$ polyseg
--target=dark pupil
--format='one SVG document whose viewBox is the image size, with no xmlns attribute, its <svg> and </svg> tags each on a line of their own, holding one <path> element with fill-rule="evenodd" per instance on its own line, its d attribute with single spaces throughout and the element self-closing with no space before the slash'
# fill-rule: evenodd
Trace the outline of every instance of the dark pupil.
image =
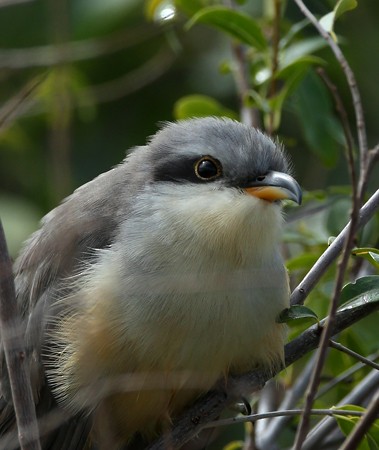
<svg viewBox="0 0 379 450">
<path fill-rule="evenodd" d="M 218 171 L 216 166 L 212 161 L 208 160 L 204 160 L 199 163 L 198 168 L 198 174 L 203 178 L 211 178 L 216 176 Z"/>
</svg>

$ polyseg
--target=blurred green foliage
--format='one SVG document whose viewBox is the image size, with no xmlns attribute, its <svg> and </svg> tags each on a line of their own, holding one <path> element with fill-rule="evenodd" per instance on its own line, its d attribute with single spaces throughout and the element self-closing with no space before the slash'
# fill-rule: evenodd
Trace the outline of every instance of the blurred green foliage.
<svg viewBox="0 0 379 450">
<path fill-rule="evenodd" d="M 306 189 L 322 189 L 327 185 L 348 183 L 343 157 L 343 139 L 340 125 L 333 111 L 334 105 L 324 85 L 314 73 L 313 67 L 320 64 L 327 67 L 344 98 L 346 107 L 352 112 L 345 81 L 324 42 L 306 22 L 294 5 L 283 1 L 278 48 L 278 65 L 275 76 L 276 92 L 270 94 L 273 82 L 269 69 L 272 57 L 272 33 L 274 14 L 271 0 L 244 1 L 232 12 L 218 2 L 205 0 L 149 1 L 114 0 L 105 2 L 83 0 L 50 2 L 46 0 L 31 1 L 0 7 L 0 105 L 0 162 L 1 196 L 28 203 L 35 214 L 42 215 L 76 187 L 119 162 L 129 147 L 144 144 L 146 137 L 155 132 L 160 121 L 202 114 L 238 116 L 239 102 L 234 80 L 236 70 L 231 51 L 231 43 L 247 43 L 250 85 L 242 100 L 247 106 L 256 107 L 260 112 L 263 127 L 280 135 L 293 159 L 297 177 Z M 365 102 L 370 142 L 375 143 L 379 137 L 373 105 L 378 101 L 377 89 L 367 92 L 377 78 L 377 65 L 364 63 L 374 52 L 379 33 L 373 20 L 379 9 L 378 4 L 361 4 L 354 12 L 340 17 L 334 31 L 343 37 L 344 48 L 356 71 Z M 326 15 L 335 3 L 326 1 L 311 4 L 318 16 Z M 13 255 L 26 235 L 11 236 Z M 32 81 L 39 85 L 30 92 L 24 92 Z M 7 235 L 13 235 L 13 229 L 7 226 Z M 359 23 L 364 23 L 365 40 Z M 31 214 L 30 223 L 36 223 Z"/>
<path fill-rule="evenodd" d="M 236 2 L 233 10 L 220 1 L 200 0 L 112 0 L 107 2 L 96 0 L 34 0 L 0 6 L 0 216 L 3 220 L 12 255 L 16 255 L 22 241 L 37 225 L 37 220 L 76 187 L 118 163 L 130 147 L 144 144 L 147 137 L 156 131 L 160 121 L 180 119 L 192 116 L 221 115 L 238 118 L 242 110 L 253 110 L 258 125 L 283 141 L 293 161 L 296 177 L 305 189 L 303 209 L 286 208 L 288 223 L 284 237 L 284 249 L 293 287 L 299 282 L 326 248 L 330 237 L 337 235 L 348 220 L 351 188 L 344 154 L 345 140 L 332 96 L 316 72 L 317 67 L 322 66 L 338 89 L 347 111 L 352 130 L 355 125 L 351 98 L 342 72 L 325 43 L 303 17 L 293 2 L 281 1 L 279 19 L 272 0 L 249 0 Z M 370 147 L 379 142 L 377 119 L 379 65 L 377 61 L 379 2 L 361 2 L 354 11 L 345 13 L 356 5 L 354 0 L 314 0 L 307 3 L 341 45 L 356 75 L 363 100 Z M 350 282 L 365 266 L 378 280 L 378 220 L 376 216 L 360 234 L 349 268 Z M 366 355 L 376 350 L 377 327 L 375 314 L 341 334 L 339 341 Z M 307 300 L 307 306 L 320 318 L 325 317 L 333 290 L 336 268 L 332 266 Z M 328 407 L 339 400 L 365 372 L 363 368 L 346 382 L 337 385 L 318 401 L 318 406 Z M 324 376 L 332 378 L 351 363 L 352 358 L 332 350 Z M 291 320 L 290 338 L 297 335 L 308 326 L 313 313 L 302 309 Z M 290 387 L 304 366 L 304 360 L 284 372 L 280 382 Z M 228 436 L 229 449 L 241 447 L 241 443 Z M 378 169 L 372 175 L 370 189 L 377 188 Z M 282 439 L 293 438 L 293 429 Z"/>
</svg>

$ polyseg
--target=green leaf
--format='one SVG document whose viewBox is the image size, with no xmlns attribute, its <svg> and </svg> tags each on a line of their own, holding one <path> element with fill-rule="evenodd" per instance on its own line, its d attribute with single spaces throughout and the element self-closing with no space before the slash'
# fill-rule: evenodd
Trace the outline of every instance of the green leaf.
<svg viewBox="0 0 379 450">
<path fill-rule="evenodd" d="M 343 287 L 341 292 L 340 301 L 343 305 L 339 309 L 340 311 L 357 307 L 368 303 L 372 303 L 379 302 L 379 275 L 372 275 L 359 278 L 353 283 L 349 283 Z"/>
<path fill-rule="evenodd" d="M 175 0 L 174 3 L 176 6 L 190 16 L 191 16 L 197 13 L 200 9 L 204 8 L 205 4 L 205 2 L 201 0 Z"/>
<path fill-rule="evenodd" d="M 306 18 L 296 23 L 291 26 L 289 30 L 281 39 L 279 44 L 282 49 L 288 46 L 290 42 L 294 39 L 295 36 L 307 26 L 310 24 L 310 21 Z"/>
<path fill-rule="evenodd" d="M 374 266 L 379 269 L 379 250 L 375 248 L 357 248 L 352 251 L 352 255 L 362 257 L 369 261 Z"/>
<path fill-rule="evenodd" d="M 286 261 L 286 266 L 287 268 L 290 272 L 296 270 L 304 270 L 308 269 L 314 265 L 318 258 L 318 254 L 313 253 L 304 253 L 304 252 Z"/>
<path fill-rule="evenodd" d="M 264 118 L 266 128 L 275 131 L 279 128 L 281 120 L 281 116 L 285 101 L 286 101 L 307 74 L 311 61 L 314 63 L 315 57 L 308 56 L 301 59 L 288 66 L 283 70 L 281 70 L 276 74 L 276 78 L 280 79 L 285 81 L 278 93 L 270 98 L 268 102 L 270 110 L 273 115 L 273 120 L 267 113 Z"/>
<path fill-rule="evenodd" d="M 321 161 L 327 167 L 332 167 L 336 165 L 340 154 L 341 148 L 344 143 L 344 136 L 340 122 L 335 118 L 334 109 L 329 94 L 321 80 L 315 75 L 313 71 L 309 71 L 307 75 L 301 82 L 292 98 L 292 102 L 306 141 L 312 151 Z"/>
<path fill-rule="evenodd" d="M 295 305 L 288 308 L 284 309 L 279 315 L 276 321 L 279 323 L 286 323 L 293 320 L 306 319 L 311 319 L 316 322 L 320 321 L 319 320 L 317 315 L 314 311 L 307 307 L 300 305 Z"/>
<path fill-rule="evenodd" d="M 249 90 L 249 91 L 244 99 L 244 102 L 246 106 L 258 108 L 260 111 L 268 113 L 270 112 L 270 108 L 268 100 L 264 97 L 261 96 L 257 91 L 253 90 Z"/>
<path fill-rule="evenodd" d="M 319 21 L 320 25 L 329 33 L 332 34 L 333 38 L 336 40 L 335 36 L 333 32 L 334 24 L 337 18 L 347 11 L 357 8 L 357 0 L 339 0 L 333 10 L 322 17 Z"/>
<path fill-rule="evenodd" d="M 280 64 L 279 69 L 275 77 L 285 80 L 294 76 L 295 73 L 297 77 L 306 73 L 311 65 L 324 65 L 325 61 L 319 57 L 308 55 L 309 56 L 304 56 L 290 63 Z"/>
<path fill-rule="evenodd" d="M 227 117 L 238 120 L 238 114 L 231 110 L 225 107 L 214 99 L 204 95 L 190 95 L 181 98 L 174 104 L 174 117 L 179 120 L 197 117 L 215 116 L 222 117 Z"/>
<path fill-rule="evenodd" d="M 317 36 L 301 40 L 292 44 L 285 49 L 281 51 L 280 56 L 280 66 L 283 68 L 296 61 L 303 57 L 311 55 L 317 51 L 327 46 L 327 42 L 322 38 Z"/>
<path fill-rule="evenodd" d="M 378 450 L 379 434 L 379 420 L 377 419 L 371 426 L 369 430 L 365 435 L 364 439 L 360 443 L 357 449 L 362 450 Z M 338 414 L 334 416 L 342 432 L 347 436 L 351 433 L 356 424 L 362 419 L 357 416 L 342 416 Z M 345 405 L 337 408 L 339 409 L 355 411 L 364 413 L 366 411 L 365 408 L 355 405 Z"/>
<path fill-rule="evenodd" d="M 251 17 L 244 13 L 220 6 L 214 6 L 205 8 L 197 12 L 187 24 L 186 28 L 189 29 L 195 24 L 199 22 L 209 25 L 229 34 L 234 38 L 250 46 L 262 51 L 268 49 L 268 44 L 261 30 L 261 27 Z"/>
</svg>

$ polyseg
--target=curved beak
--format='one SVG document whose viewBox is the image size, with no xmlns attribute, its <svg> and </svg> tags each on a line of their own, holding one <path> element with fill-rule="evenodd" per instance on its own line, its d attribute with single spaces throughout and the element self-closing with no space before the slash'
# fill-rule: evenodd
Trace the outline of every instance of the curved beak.
<svg viewBox="0 0 379 450">
<path fill-rule="evenodd" d="M 287 174 L 281 172 L 271 171 L 266 174 L 258 177 L 247 184 L 249 185 L 244 187 L 244 189 L 248 194 L 270 202 L 273 202 L 277 200 L 287 199 L 296 202 L 297 204 L 301 204 L 302 198 L 302 192 L 300 186 L 294 178 Z"/>
</svg>

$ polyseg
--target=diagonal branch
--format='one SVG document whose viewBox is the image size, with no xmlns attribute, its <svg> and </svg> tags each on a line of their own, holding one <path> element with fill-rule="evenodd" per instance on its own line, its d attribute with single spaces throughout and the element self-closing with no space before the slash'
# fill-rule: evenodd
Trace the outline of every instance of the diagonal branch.
<svg viewBox="0 0 379 450">
<path fill-rule="evenodd" d="M 350 223 L 344 227 L 344 228 L 320 257 L 309 272 L 294 290 L 291 295 L 291 305 L 298 304 L 303 304 L 306 298 L 325 272 L 336 259 L 341 252 L 348 232 Z M 358 219 L 357 229 L 362 228 L 372 217 L 379 208 L 379 190 L 377 190 L 367 202 L 362 207 L 359 212 L 359 221 Z"/>
<path fill-rule="evenodd" d="M 40 446 L 38 438 L 38 429 L 34 404 L 31 387 L 26 365 L 27 361 L 21 333 L 16 333 L 13 331 L 19 329 L 20 325 L 20 319 L 18 313 L 15 295 L 15 289 L 12 271 L 12 264 L 8 252 L 5 238 L 3 228 L 0 221 L 0 320 L 1 340 L 3 347 L 9 378 L 18 431 L 18 434 L 21 450 L 40 450 Z"/>
<path fill-rule="evenodd" d="M 152 450 L 163 450 L 169 448 L 179 448 L 198 434 L 206 424 L 216 419 L 227 406 L 237 400 L 248 392 L 259 390 L 274 374 L 269 374 L 260 368 L 246 374 L 227 378 L 227 391 L 221 389 L 209 392 L 197 402 L 181 417 L 174 423 L 173 430 L 160 438 L 147 449 Z M 312 326 L 285 346 L 285 367 L 289 366 L 319 345 L 320 336 L 327 319 L 324 319 L 318 324 Z M 353 310 L 349 309 L 337 312 L 336 318 L 332 332 L 333 335 L 338 333 L 379 309 L 378 303 L 370 303 L 359 306 Z"/>
</svg>

